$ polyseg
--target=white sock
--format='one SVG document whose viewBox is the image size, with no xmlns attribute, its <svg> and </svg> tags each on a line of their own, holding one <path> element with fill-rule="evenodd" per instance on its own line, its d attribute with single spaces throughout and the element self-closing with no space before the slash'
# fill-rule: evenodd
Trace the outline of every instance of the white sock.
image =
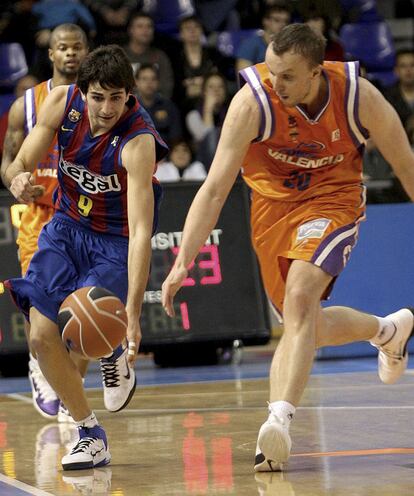
<svg viewBox="0 0 414 496">
<path fill-rule="evenodd" d="M 75 422 L 78 427 L 83 427 L 92 428 L 99 424 L 98 423 L 96 416 L 94 412 L 92 412 L 91 415 L 90 415 L 83 419 Z"/>
<path fill-rule="evenodd" d="M 269 404 L 269 417 L 272 413 L 280 418 L 285 421 L 288 427 L 295 413 L 296 409 L 291 403 L 284 401 L 276 401 Z"/>
<path fill-rule="evenodd" d="M 377 333 L 370 341 L 371 344 L 379 346 L 386 344 L 387 342 L 391 340 L 396 331 L 394 323 L 388 319 L 381 317 L 375 316 L 377 319 L 379 324 Z"/>
</svg>

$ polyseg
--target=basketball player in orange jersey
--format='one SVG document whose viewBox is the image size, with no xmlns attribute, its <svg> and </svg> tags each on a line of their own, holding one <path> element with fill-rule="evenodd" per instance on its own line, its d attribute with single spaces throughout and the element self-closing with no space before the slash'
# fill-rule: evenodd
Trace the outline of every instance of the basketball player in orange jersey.
<svg viewBox="0 0 414 496">
<path fill-rule="evenodd" d="M 259 430 L 254 471 L 274 471 L 287 461 L 291 450 L 289 427 L 311 372 L 316 347 L 368 340 L 379 349 L 379 376 L 384 383 L 393 383 L 401 376 L 407 365 L 406 345 L 413 329 L 413 314 L 409 309 L 403 309 L 385 317 L 372 316 L 346 307 L 321 308 L 320 301 L 328 295 L 336 278 L 344 267 L 355 244 L 360 222 L 364 219 L 364 188 L 361 183 L 364 140 L 370 136 L 401 181 L 410 197 L 414 200 L 414 156 L 396 112 L 372 84 L 358 77 L 358 63 L 323 62 L 325 39 L 306 25 L 292 24 L 284 28 L 268 46 L 264 63 L 241 70 L 241 80 L 245 83 L 235 96 L 229 108 L 213 163 L 207 178 L 197 194 L 187 216 L 180 250 L 172 270 L 163 285 L 162 303 L 169 316 L 173 315 L 173 299 L 187 273 L 187 268 L 214 227 L 226 198 L 241 168 L 245 180 L 252 190 L 252 242 L 259 259 L 266 291 L 274 306 L 283 315 L 284 332 L 271 365 L 269 417 Z"/>
<path fill-rule="evenodd" d="M 55 28 L 51 34 L 49 56 L 53 69 L 52 79 L 45 81 L 26 91 L 24 95 L 16 100 L 10 110 L 1 167 L 2 178 L 5 171 L 9 165 L 15 158 L 26 136 L 35 125 L 40 107 L 52 88 L 64 84 L 70 84 L 75 82 L 80 64 L 88 52 L 88 43 L 86 35 L 79 26 L 72 24 L 62 24 Z M 44 188 L 44 194 L 28 205 L 22 214 L 17 241 L 22 274 L 26 273 L 31 259 L 38 247 L 38 239 L 41 229 L 52 218 L 54 211 L 52 194 L 57 185 L 57 172 L 58 152 L 56 137 L 43 160 L 39 162 L 34 173 L 36 184 Z M 39 413 L 46 418 L 53 419 L 57 417 L 61 422 L 68 419 L 64 407 L 57 396 L 44 377 L 31 349 L 30 349 L 29 370 L 29 378 L 32 389 L 32 397 L 34 406 Z M 73 356 L 83 377 L 84 376 L 88 362 Z M 29 324 L 25 322 L 26 335 L 29 331 Z"/>
</svg>

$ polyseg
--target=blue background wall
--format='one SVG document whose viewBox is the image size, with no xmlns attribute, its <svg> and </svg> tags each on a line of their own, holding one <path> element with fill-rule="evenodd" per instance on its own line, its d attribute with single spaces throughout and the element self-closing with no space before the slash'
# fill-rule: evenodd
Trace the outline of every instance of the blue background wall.
<svg viewBox="0 0 414 496">
<path fill-rule="evenodd" d="M 367 312 L 383 316 L 405 306 L 414 306 L 414 204 L 399 204 L 369 205 L 367 211 L 367 220 L 361 224 L 357 246 L 351 254 L 350 261 L 336 283 L 330 299 L 324 306 L 337 305 L 349 306 Z M 355 343 L 339 347 L 327 347 L 318 351 L 318 357 L 322 358 L 373 355 L 378 352 L 368 343 Z M 414 339 L 408 349 L 414 352 Z"/>
</svg>

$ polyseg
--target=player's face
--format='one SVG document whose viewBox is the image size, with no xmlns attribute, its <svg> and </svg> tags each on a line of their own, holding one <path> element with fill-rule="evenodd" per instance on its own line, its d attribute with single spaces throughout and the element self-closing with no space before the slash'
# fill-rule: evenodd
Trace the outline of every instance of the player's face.
<svg viewBox="0 0 414 496">
<path fill-rule="evenodd" d="M 91 128 L 94 133 L 103 133 L 110 130 L 117 122 L 126 110 L 126 106 L 129 96 L 124 88 L 113 88 L 105 89 L 98 83 L 91 83 L 86 94 L 86 99 L 88 107 L 88 112 Z"/>
<path fill-rule="evenodd" d="M 56 34 L 52 46 L 49 50 L 49 57 L 53 64 L 55 70 L 64 76 L 76 76 L 81 63 L 88 53 L 88 49 L 81 35 L 76 32 L 70 32 L 62 31 L 57 33 Z"/>
<path fill-rule="evenodd" d="M 288 107 L 293 107 L 299 104 L 306 104 L 311 103 L 312 94 L 311 90 L 312 86 L 320 75 L 320 70 L 319 66 L 311 68 L 309 63 L 302 55 L 291 52 L 287 52 L 279 56 L 274 53 L 270 44 L 266 53 L 265 62 L 270 72 L 270 79 L 274 89 L 283 104 Z"/>
</svg>

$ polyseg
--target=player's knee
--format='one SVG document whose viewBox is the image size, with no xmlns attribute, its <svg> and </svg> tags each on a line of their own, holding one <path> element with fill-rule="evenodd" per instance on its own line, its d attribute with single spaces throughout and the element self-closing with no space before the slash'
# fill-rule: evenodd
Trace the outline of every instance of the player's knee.
<svg viewBox="0 0 414 496">
<path fill-rule="evenodd" d="M 37 329 L 32 326 L 30 334 L 30 348 L 34 351 L 36 355 L 43 354 L 48 354 L 58 345 L 64 346 L 60 339 L 56 340 L 54 336 L 47 330 L 43 329 Z"/>
<path fill-rule="evenodd" d="M 284 303 L 284 307 L 292 309 L 298 313 L 303 313 L 305 316 L 314 305 L 315 303 L 315 295 L 306 288 L 302 286 L 297 285 L 295 286 L 291 286 L 286 288 Z"/>
</svg>

